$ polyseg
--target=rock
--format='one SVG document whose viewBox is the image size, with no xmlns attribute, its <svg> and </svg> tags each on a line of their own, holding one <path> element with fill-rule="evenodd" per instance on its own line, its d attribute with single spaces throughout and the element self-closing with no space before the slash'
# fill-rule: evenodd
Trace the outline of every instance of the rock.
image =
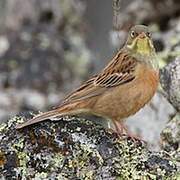
<svg viewBox="0 0 180 180">
<path fill-rule="evenodd" d="M 149 148 L 156 151 L 161 149 L 160 148 L 160 144 L 161 140 L 160 139 L 160 135 L 161 131 L 165 128 L 166 124 L 169 120 L 171 115 L 175 113 L 175 111 L 171 104 L 168 101 L 161 93 L 156 93 L 156 95 L 152 98 L 151 102 L 133 116 L 129 117 L 126 123 L 129 128 L 128 129 L 134 134 L 136 134 L 148 143 Z"/>
<path fill-rule="evenodd" d="M 158 152 L 153 152 L 149 151 L 144 143 L 138 140 L 134 141 L 132 139 L 125 136 L 119 137 L 116 134 L 109 131 L 100 126 L 93 123 L 87 119 L 84 119 L 76 117 L 62 117 L 58 119 L 60 121 L 52 122 L 48 121 L 25 128 L 20 131 L 15 130 L 15 124 L 23 122 L 23 117 L 15 117 L 7 122 L 0 125 L 0 179 L 21 179 L 22 177 L 26 179 L 101 179 L 113 179 L 155 179 L 178 179 L 178 171 L 176 161 L 164 151 Z"/>
<path fill-rule="evenodd" d="M 180 141 L 180 115 L 178 112 L 172 119 L 168 124 L 167 122 L 166 128 L 161 132 L 162 148 L 168 152 L 170 152 L 174 153 L 175 156 L 178 157 L 179 164 L 180 166 L 180 149 L 179 145 Z M 173 152 L 178 152 L 176 153 Z"/>
<path fill-rule="evenodd" d="M 165 95 L 172 105 L 179 111 L 180 111 L 180 57 L 177 57 L 176 59 L 167 65 L 162 69 L 160 71 L 160 80 L 162 87 L 164 90 L 166 94 L 167 95 Z"/>
<path fill-rule="evenodd" d="M 164 150 L 174 159 L 176 159 L 177 163 L 177 166 L 179 170 L 180 168 L 180 115 L 178 112 L 166 126 L 165 128 L 161 133 L 161 141 L 162 139 L 161 145 Z"/>
</svg>

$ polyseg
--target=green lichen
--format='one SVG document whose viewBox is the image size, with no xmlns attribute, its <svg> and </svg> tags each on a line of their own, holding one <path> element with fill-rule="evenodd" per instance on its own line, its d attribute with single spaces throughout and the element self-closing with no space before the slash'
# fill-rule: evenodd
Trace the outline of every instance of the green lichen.
<svg viewBox="0 0 180 180">
<path fill-rule="evenodd" d="M 29 163 L 30 158 L 26 152 L 18 152 L 17 154 L 19 162 L 19 168 L 18 166 L 17 171 L 22 175 L 20 176 L 25 177 L 30 174 L 29 173 L 27 166 L 28 161 Z"/>
<path fill-rule="evenodd" d="M 27 163 L 29 162 L 30 158 L 28 154 L 28 151 L 27 153 L 24 149 L 23 151 L 24 147 L 24 138 L 21 138 L 17 141 L 16 142 L 18 143 L 12 144 L 11 148 L 13 152 L 14 151 L 16 153 L 18 161 L 18 166 L 17 171 L 19 171 L 22 176 L 25 176 L 30 173 L 28 173 Z"/>
<path fill-rule="evenodd" d="M 52 167 L 57 169 L 58 168 L 62 168 L 63 163 L 64 163 L 65 158 L 61 153 L 57 153 L 53 156 L 52 156 L 50 160 L 49 160 Z"/>
<path fill-rule="evenodd" d="M 44 172 L 40 173 L 36 173 L 34 179 L 47 179 L 48 178 L 48 174 Z"/>
</svg>

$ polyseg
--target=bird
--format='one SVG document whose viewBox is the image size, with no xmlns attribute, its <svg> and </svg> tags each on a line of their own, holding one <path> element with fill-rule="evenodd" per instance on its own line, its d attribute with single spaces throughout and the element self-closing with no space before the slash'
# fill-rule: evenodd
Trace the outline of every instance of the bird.
<svg viewBox="0 0 180 180">
<path fill-rule="evenodd" d="M 110 120 L 114 126 L 114 130 L 119 134 L 123 134 L 124 130 L 127 130 L 124 125 L 124 120 L 133 115 L 146 105 L 153 97 L 158 87 L 159 79 L 159 75 L 158 60 L 152 39 L 152 34 L 147 26 L 143 25 L 136 25 L 131 27 L 127 36 L 127 39 L 124 45 L 104 68 L 98 73 L 90 78 L 64 98 L 59 106 L 49 111 L 37 115 L 31 119 L 23 123 L 16 126 L 16 129 L 21 129 L 30 125 L 41 122 L 48 119 L 52 120 L 53 118 L 70 115 L 76 115 L 83 114 L 100 116 L 104 119 Z"/>
</svg>

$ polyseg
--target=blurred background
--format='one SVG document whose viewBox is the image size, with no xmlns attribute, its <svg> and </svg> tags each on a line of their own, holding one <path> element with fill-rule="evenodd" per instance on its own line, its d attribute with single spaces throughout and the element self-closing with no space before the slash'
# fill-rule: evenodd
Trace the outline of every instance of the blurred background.
<svg viewBox="0 0 180 180">
<path fill-rule="evenodd" d="M 64 95 L 80 85 L 82 81 L 102 69 L 105 65 L 123 44 L 130 27 L 135 24 L 143 24 L 148 25 L 153 32 L 153 37 L 159 60 L 160 68 L 180 54 L 180 0 L 114 0 L 12 0 L 0 0 L 0 123 L 17 114 L 23 114 L 30 111 L 45 111 L 59 104 Z M 127 124 L 131 130 L 146 140 L 153 149 L 159 149 L 160 133 L 169 119 L 175 112 L 173 108 L 163 96 L 160 87 L 152 101 L 142 110 L 128 119 Z"/>
</svg>

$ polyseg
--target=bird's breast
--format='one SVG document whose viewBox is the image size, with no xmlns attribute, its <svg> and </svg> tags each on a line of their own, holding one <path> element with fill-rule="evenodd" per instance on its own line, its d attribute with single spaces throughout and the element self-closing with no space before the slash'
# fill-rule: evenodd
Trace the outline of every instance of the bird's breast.
<svg viewBox="0 0 180 180">
<path fill-rule="evenodd" d="M 133 114 L 135 113 L 142 108 L 146 104 L 151 100 L 155 93 L 157 89 L 159 81 L 159 75 L 158 71 L 155 70 L 144 65 L 138 67 L 139 69 L 137 70 L 136 77 L 134 81 L 130 86 L 130 83 L 128 89 L 127 87 L 126 101 L 129 105 L 129 108 L 127 105 L 127 111 L 128 116 Z"/>
</svg>

